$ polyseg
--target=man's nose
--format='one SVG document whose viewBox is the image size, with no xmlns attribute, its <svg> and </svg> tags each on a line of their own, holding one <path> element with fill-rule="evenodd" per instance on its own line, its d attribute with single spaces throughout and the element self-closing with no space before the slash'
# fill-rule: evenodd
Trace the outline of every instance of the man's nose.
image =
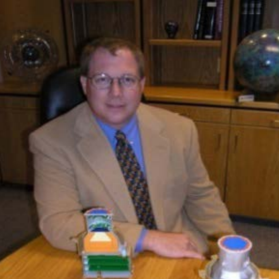
<svg viewBox="0 0 279 279">
<path fill-rule="evenodd" d="M 114 96 L 118 96 L 122 94 L 122 88 L 120 82 L 121 81 L 117 78 L 114 78 L 112 81 L 110 90 L 111 92 Z"/>
</svg>

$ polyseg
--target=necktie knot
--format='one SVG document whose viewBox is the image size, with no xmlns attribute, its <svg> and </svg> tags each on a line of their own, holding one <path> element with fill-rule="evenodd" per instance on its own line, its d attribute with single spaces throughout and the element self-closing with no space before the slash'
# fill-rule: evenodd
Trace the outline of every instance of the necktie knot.
<svg viewBox="0 0 279 279">
<path fill-rule="evenodd" d="M 126 136 L 122 131 L 118 130 L 115 135 L 115 138 L 118 140 L 124 140 L 125 141 L 126 140 Z"/>
</svg>

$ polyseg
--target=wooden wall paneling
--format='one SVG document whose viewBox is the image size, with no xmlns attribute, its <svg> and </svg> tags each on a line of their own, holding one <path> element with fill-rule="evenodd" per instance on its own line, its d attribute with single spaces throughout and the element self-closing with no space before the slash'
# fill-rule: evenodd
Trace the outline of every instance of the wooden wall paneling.
<svg viewBox="0 0 279 279">
<path fill-rule="evenodd" d="M 237 47 L 238 37 L 239 22 L 240 6 L 240 1 L 242 0 L 235 0 L 232 8 L 233 10 L 232 22 L 231 31 L 230 51 L 229 60 L 229 65 L 228 84 L 228 88 L 229 90 L 233 90 L 235 87 L 235 77 L 233 65 L 234 58 L 234 54 Z"/>
<path fill-rule="evenodd" d="M 227 148 L 229 136 L 229 125 L 212 123 L 200 122 L 196 122 L 197 128 L 198 129 L 200 146 L 202 159 L 209 174 L 210 178 L 219 189 L 221 197 L 224 201 L 225 198 L 226 173 L 227 159 Z"/>
<path fill-rule="evenodd" d="M 64 0 L 66 26 L 67 32 L 70 63 L 72 64 L 76 63 L 78 56 L 79 58 L 80 51 L 86 42 L 91 39 L 102 36 L 120 37 L 131 41 L 140 46 L 141 42 L 140 35 L 141 37 L 140 18 L 140 5 L 138 0 L 133 1 L 129 0 L 123 1 L 116 0 L 104 1 L 99 1 L 89 0 L 85 1 L 75 0 Z"/>
<path fill-rule="evenodd" d="M 230 14 L 231 8 L 231 1 L 224 1 L 223 19 L 222 40 L 221 48 L 220 53 L 220 58 L 218 59 L 219 67 L 218 71 L 219 75 L 219 90 L 224 90 L 228 87 L 227 80 L 228 73 L 227 69 L 229 60 L 229 38 L 230 34 L 229 30 L 230 24 L 231 12 Z"/>
<path fill-rule="evenodd" d="M 135 22 L 135 17 L 134 2 L 108 2 L 100 3 L 92 5 L 88 5 L 87 14 L 87 18 L 88 32 L 90 37 L 95 35 L 100 36 L 108 36 L 121 37 L 132 41 L 136 43 Z"/>
<path fill-rule="evenodd" d="M 263 28 L 265 29 L 270 28 L 275 29 L 279 29 L 279 19 L 278 15 L 279 7 L 279 1 L 273 0 L 265 0 L 264 3 L 264 9 L 263 24 Z"/>
<path fill-rule="evenodd" d="M 149 43 L 150 33 L 153 28 L 153 22 L 149 16 L 145 16 L 149 13 L 152 14 L 154 13 L 153 6 L 151 5 L 151 1 L 149 1 L 143 3 L 142 7 L 143 21 L 142 19 L 143 27 L 143 49 L 145 61 L 145 66 L 146 84 L 149 85 L 153 83 L 151 79 L 152 79 L 152 73 L 154 72 L 153 67 L 153 62 L 152 64 L 153 58 L 153 54 L 152 47 Z"/>
<path fill-rule="evenodd" d="M 279 129 L 275 129 L 262 127 L 248 126 L 232 126 L 231 131 L 229 158 L 228 162 L 227 185 L 226 203 L 231 214 L 279 221 L 279 157 Z"/>
<path fill-rule="evenodd" d="M 219 79 L 219 74 L 217 71 L 218 65 L 217 65 L 219 54 L 219 48 L 198 47 L 200 48 L 197 52 L 197 47 L 169 46 L 159 46 L 154 48 L 155 55 L 154 53 L 154 85 L 173 86 L 186 86 L 199 87 L 203 86 L 218 89 Z"/>
<path fill-rule="evenodd" d="M 224 201 L 225 198 L 226 173 L 228 150 L 230 113 L 230 109 L 224 108 L 216 108 L 173 104 L 151 103 L 151 105 L 163 108 L 177 113 L 183 116 L 190 118 L 195 121 L 198 131 L 201 154 L 203 161 L 209 174 L 210 178 L 219 189 L 220 195 Z"/>
<path fill-rule="evenodd" d="M 67 0 L 63 1 L 64 12 L 65 26 L 66 42 L 67 46 L 68 62 L 71 64 L 75 64 L 77 60 L 76 57 L 75 51 L 75 47 L 74 47 L 77 43 L 74 32 L 75 20 L 73 8 L 73 3 Z"/>
<path fill-rule="evenodd" d="M 143 49 L 142 34 L 143 30 L 142 32 L 142 9 L 141 2 L 140 0 L 136 0 L 135 2 L 134 0 L 134 12 L 135 16 L 134 21 L 134 27 L 135 39 L 135 43 L 142 49 Z"/>
<path fill-rule="evenodd" d="M 3 176 L 3 180 L 15 183 L 28 184 L 33 185 L 33 173 L 32 156 L 29 150 L 28 138 L 30 133 L 39 126 L 39 121 L 38 98 L 32 97 L 16 97 L 0 96 L 0 162 Z"/>
</svg>

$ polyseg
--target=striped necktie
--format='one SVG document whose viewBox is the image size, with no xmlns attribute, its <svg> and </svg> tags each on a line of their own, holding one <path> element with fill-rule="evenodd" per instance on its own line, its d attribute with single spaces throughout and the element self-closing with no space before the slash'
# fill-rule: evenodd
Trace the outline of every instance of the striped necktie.
<svg viewBox="0 0 279 279">
<path fill-rule="evenodd" d="M 127 140 L 125 135 L 122 131 L 117 131 L 115 137 L 117 141 L 116 148 L 115 152 L 124 177 L 127 185 L 135 208 L 139 223 L 143 225 L 148 229 L 156 229 L 155 221 L 152 210 L 149 194 L 147 182 L 146 180 L 131 146 Z"/>
</svg>

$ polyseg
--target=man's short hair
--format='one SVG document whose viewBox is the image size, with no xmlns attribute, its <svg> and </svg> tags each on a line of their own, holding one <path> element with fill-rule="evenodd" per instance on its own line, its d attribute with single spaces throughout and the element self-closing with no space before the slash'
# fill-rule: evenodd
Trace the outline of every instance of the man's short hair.
<svg viewBox="0 0 279 279">
<path fill-rule="evenodd" d="M 80 62 L 80 67 L 81 75 L 86 76 L 88 75 L 90 62 L 92 57 L 97 50 L 101 48 L 105 49 L 110 53 L 113 55 L 116 55 L 116 52 L 120 49 L 127 49 L 131 51 L 138 65 L 138 69 L 140 77 L 143 78 L 144 76 L 144 57 L 142 52 L 136 45 L 131 42 L 121 39 L 116 38 L 112 38 L 102 37 L 104 38 L 100 38 L 93 40 L 87 44 L 86 45 L 83 50 L 81 55 Z"/>
</svg>

